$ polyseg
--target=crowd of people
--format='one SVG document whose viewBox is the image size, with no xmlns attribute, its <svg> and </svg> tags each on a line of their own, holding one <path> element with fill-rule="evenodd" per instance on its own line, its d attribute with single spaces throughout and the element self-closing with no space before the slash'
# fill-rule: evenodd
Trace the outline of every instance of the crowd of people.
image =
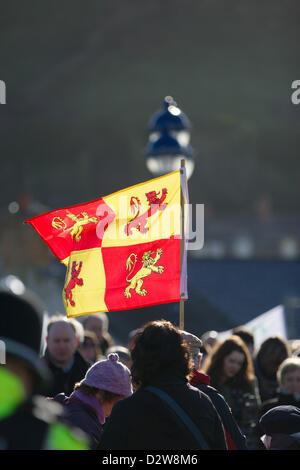
<svg viewBox="0 0 300 470">
<path fill-rule="evenodd" d="M 277 336 L 268 337 L 256 351 L 253 333 L 238 327 L 228 339 L 219 341 L 216 332 L 204 332 L 200 338 L 190 332 L 180 330 L 177 326 L 166 320 L 154 320 L 129 333 L 127 346 L 115 344 L 109 329 L 108 316 L 104 313 L 96 313 L 69 319 L 63 314 L 52 316 L 48 322 L 45 344 L 41 349 L 43 313 L 30 294 L 17 295 L 7 291 L 0 291 L 0 338 L 6 354 L 5 364 L 0 365 L 0 449 L 20 449 L 143 450 L 267 450 L 271 449 L 300 450 L 300 355 L 299 342 L 292 343 Z"/>
</svg>

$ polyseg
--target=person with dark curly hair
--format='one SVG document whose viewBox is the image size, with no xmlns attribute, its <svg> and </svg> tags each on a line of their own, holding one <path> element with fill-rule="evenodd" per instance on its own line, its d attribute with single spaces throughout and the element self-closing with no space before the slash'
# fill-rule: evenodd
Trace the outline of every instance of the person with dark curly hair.
<svg viewBox="0 0 300 470">
<path fill-rule="evenodd" d="M 254 372 L 253 363 L 248 349 L 245 343 L 239 336 L 233 335 L 224 341 L 216 345 L 205 362 L 203 367 L 203 371 L 210 376 L 210 383 L 224 397 L 230 408 L 235 419 L 241 430 L 245 434 L 247 441 L 248 450 L 258 449 L 260 443 L 257 426 L 259 417 L 259 411 L 261 404 L 259 393 L 258 384 Z"/>
<path fill-rule="evenodd" d="M 208 449 L 227 450 L 224 432 L 219 416 L 209 398 L 203 393 L 189 384 L 188 379 L 192 370 L 192 363 L 190 351 L 177 328 L 171 323 L 164 320 L 148 322 L 137 334 L 132 352 L 132 363 L 131 370 L 132 380 L 136 390 L 133 395 L 116 404 L 105 427 L 98 449 L 103 450 L 177 450 Z M 184 411 L 190 421 L 189 425 L 185 424 L 171 405 L 169 401 L 165 401 L 166 396 Z M 199 444 L 199 433 L 201 437 Z"/>
</svg>

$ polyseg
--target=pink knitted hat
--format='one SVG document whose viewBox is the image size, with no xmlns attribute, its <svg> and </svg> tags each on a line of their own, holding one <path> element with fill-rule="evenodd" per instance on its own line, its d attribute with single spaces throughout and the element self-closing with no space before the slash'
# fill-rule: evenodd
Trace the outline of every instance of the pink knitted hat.
<svg viewBox="0 0 300 470">
<path fill-rule="evenodd" d="M 115 353 L 111 353 L 106 360 L 102 360 L 97 362 L 90 367 L 86 373 L 85 378 L 80 383 L 88 386 L 97 388 L 101 390 L 105 390 L 119 395 L 128 396 L 132 394 L 132 389 L 130 371 L 123 363 L 119 362 L 119 356 Z"/>
</svg>

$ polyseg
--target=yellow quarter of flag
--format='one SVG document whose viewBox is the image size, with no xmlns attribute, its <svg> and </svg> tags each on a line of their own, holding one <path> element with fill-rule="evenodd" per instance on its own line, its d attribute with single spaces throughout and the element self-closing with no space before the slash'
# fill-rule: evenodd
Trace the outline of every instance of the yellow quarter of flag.
<svg viewBox="0 0 300 470">
<path fill-rule="evenodd" d="M 103 262 L 101 252 L 101 248 L 95 248 L 93 249 L 73 251 L 69 258 L 69 266 L 66 275 L 65 285 L 63 291 L 63 302 L 68 316 L 74 316 L 82 314 L 82 311 L 89 313 L 97 311 L 107 311 L 107 307 L 104 300 L 106 285 L 106 280 Z M 72 315 L 68 315 L 71 310 Z"/>
</svg>

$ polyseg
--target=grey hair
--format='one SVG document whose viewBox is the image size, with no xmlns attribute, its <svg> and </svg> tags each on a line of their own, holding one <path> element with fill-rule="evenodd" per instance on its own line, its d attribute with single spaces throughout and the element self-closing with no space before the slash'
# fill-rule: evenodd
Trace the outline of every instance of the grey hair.
<svg viewBox="0 0 300 470">
<path fill-rule="evenodd" d="M 105 312 L 97 312 L 99 313 L 94 313 L 83 315 L 80 316 L 79 319 L 84 328 L 89 318 L 95 318 L 99 319 L 102 323 L 102 332 L 106 333 L 108 332 L 109 322 L 108 316 L 107 316 Z"/>
<path fill-rule="evenodd" d="M 298 357 L 291 357 L 286 359 L 280 364 L 280 365 L 277 372 L 277 379 L 279 384 L 282 385 L 283 380 L 286 374 L 286 373 L 294 371 L 298 369 L 300 369 L 300 358 Z"/>
</svg>

